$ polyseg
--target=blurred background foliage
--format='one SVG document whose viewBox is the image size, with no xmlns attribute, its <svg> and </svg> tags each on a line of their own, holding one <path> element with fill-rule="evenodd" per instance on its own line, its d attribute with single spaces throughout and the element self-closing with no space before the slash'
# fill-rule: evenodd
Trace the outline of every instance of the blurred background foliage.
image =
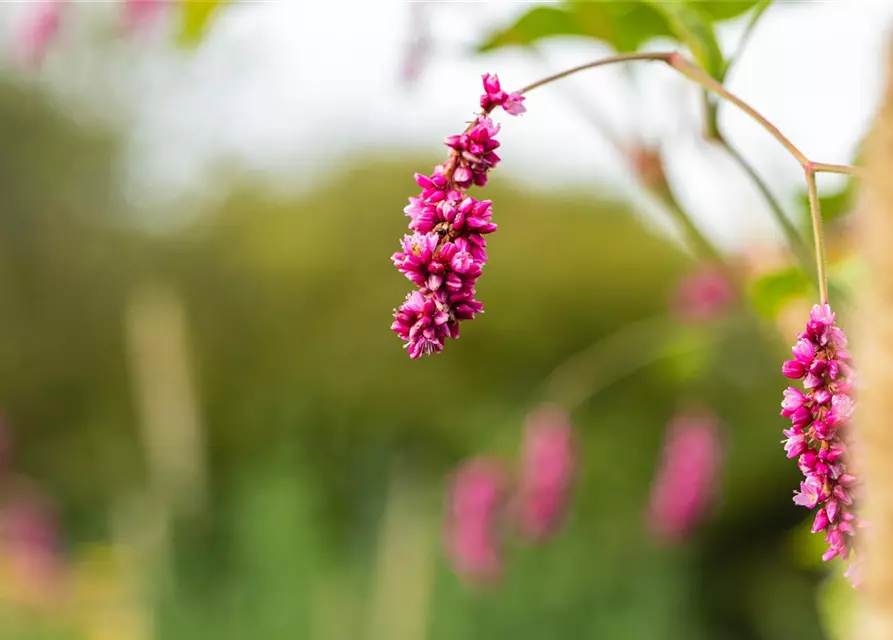
<svg viewBox="0 0 893 640">
<path fill-rule="evenodd" d="M 469 591 L 452 575 L 440 549 L 443 478 L 461 459 L 483 453 L 514 458 L 525 413 L 544 397 L 543 380 L 567 359 L 634 322 L 666 317 L 667 302 L 680 276 L 695 267 L 692 257 L 648 226 L 627 203 L 578 192 L 533 191 L 496 173 L 487 189 L 500 227 L 479 292 L 487 311 L 442 355 L 413 363 L 388 328 L 391 312 L 408 289 L 388 259 L 407 223 L 400 210 L 415 188 L 410 175 L 441 160 L 387 154 L 351 158 L 349 166 L 304 194 L 275 193 L 235 167 L 217 177 L 226 197 L 190 223 L 160 232 L 145 232 L 116 186 L 121 149 L 119 133 L 72 119 L 35 89 L 7 82 L 0 86 L 0 191 L 3 195 L 0 241 L 0 405 L 14 445 L 5 501 L 13 504 L 20 486 L 36 486 L 57 508 L 64 551 L 60 594 L 28 600 L 14 585 L 1 600 L 0 633 L 8 638 L 223 639 L 231 638 L 414 639 L 583 637 L 736 640 L 824 637 L 815 593 L 825 571 L 802 552 L 804 514 L 789 499 L 799 473 L 781 454 L 778 363 L 785 350 L 771 321 L 788 301 L 807 292 L 810 283 L 791 265 L 750 286 L 757 306 L 738 306 L 729 318 L 693 329 L 666 319 L 652 344 L 634 344 L 588 369 L 608 382 L 573 415 L 581 436 L 581 468 L 566 529 L 546 546 L 513 550 L 504 583 L 483 592 Z M 713 22 L 760 13 L 768 2 L 598 2 L 535 7 L 481 45 L 483 51 L 559 35 L 594 37 L 621 51 L 631 51 L 656 37 L 674 38 L 720 79 L 729 65 L 712 34 Z M 708 405 L 722 418 L 728 450 L 719 504 L 697 534 L 676 548 L 656 544 L 643 527 L 643 512 L 666 423 L 681 405 L 693 400 Z M 180 41 L 196 44 L 221 3 L 184 3 Z M 631 375 L 613 376 L 638 349 L 654 350 Z M 835 217 L 847 211 L 842 195 L 830 196 L 826 211 Z"/>
<path fill-rule="evenodd" d="M 411 169 L 433 163 L 366 158 L 305 197 L 272 196 L 243 177 L 218 209 L 179 230 L 151 236 L 128 224 L 127 206 L 107 189 L 115 155 L 114 137 L 75 126 L 22 88 L 4 86 L 2 99 L 4 228 L 0 271 L 7 301 L 3 314 L 2 403 L 14 436 L 16 468 L 39 482 L 61 507 L 69 550 L 116 539 L 115 510 L 150 484 L 124 324 L 128 306 L 147 281 L 171 288 L 185 310 L 206 450 L 207 498 L 198 508 L 170 519 L 164 551 L 128 538 L 118 542 L 166 555 L 172 573 L 155 579 L 159 638 L 311 637 L 319 625 L 353 624 L 342 633 L 360 638 L 374 589 L 411 588 L 376 582 L 387 500 L 404 484 L 423 493 L 422 509 L 411 511 L 431 565 L 419 587 L 429 594 L 428 637 L 551 637 L 586 632 L 611 637 L 776 637 L 814 623 L 810 593 L 818 576 L 787 561 L 786 537 L 801 517 L 785 497 L 797 474 L 776 451 L 776 356 L 754 323 L 711 327 L 728 334 L 716 352 L 705 334 L 667 326 L 667 338 L 703 341 L 617 382 L 589 401 L 575 418 L 584 437 L 582 471 L 570 525 L 554 545 L 518 553 L 504 587 L 484 595 L 464 594 L 440 558 L 437 544 L 441 478 L 460 458 L 483 451 L 513 456 L 524 412 L 538 399 L 545 376 L 568 357 L 629 322 L 662 313 L 675 279 L 685 271 L 687 258 L 636 221 L 621 203 L 565 194 L 530 193 L 495 176 L 490 190 L 503 229 L 492 241 L 493 259 L 480 290 L 488 310 L 444 356 L 411 363 L 388 328 L 389 311 L 407 288 L 386 259 L 405 223 L 398 206 L 412 187 Z M 732 451 L 724 482 L 725 500 L 717 518 L 696 542 L 674 551 L 654 547 L 640 524 L 664 424 L 685 396 L 708 400 L 728 424 Z M 155 560 L 138 571 L 144 577 L 158 573 Z M 771 583 L 784 597 L 765 597 Z M 320 622 L 327 610 L 340 619 Z"/>
</svg>

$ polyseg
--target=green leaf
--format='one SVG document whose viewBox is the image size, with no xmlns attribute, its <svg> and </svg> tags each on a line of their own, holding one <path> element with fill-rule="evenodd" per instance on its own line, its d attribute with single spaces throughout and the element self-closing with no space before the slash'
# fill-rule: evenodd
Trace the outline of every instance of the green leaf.
<svg viewBox="0 0 893 640">
<path fill-rule="evenodd" d="M 755 6 L 766 1 L 764 0 L 689 0 L 688 4 L 695 7 L 713 22 L 719 22 L 735 18 L 745 13 Z"/>
<path fill-rule="evenodd" d="M 799 297 L 809 296 L 812 292 L 812 285 L 806 274 L 799 267 L 790 267 L 760 277 L 751 284 L 749 294 L 753 305 L 758 314 L 769 319 L 775 319 L 786 303 Z"/>
<path fill-rule="evenodd" d="M 696 61 L 713 77 L 721 80 L 727 64 L 714 32 L 713 23 L 738 16 L 754 7 L 767 4 L 767 0 L 729 1 L 690 1 L 640 0 L 621 2 L 566 1 L 556 6 L 538 6 L 522 14 L 514 23 L 503 29 L 490 34 L 477 48 L 479 53 L 509 46 L 532 46 L 544 39 L 560 36 L 583 36 L 604 42 L 620 53 L 633 52 L 653 38 L 667 37 L 688 47 Z"/>
<path fill-rule="evenodd" d="M 198 45 L 205 36 L 212 17 L 222 5 L 225 0 L 181 0 L 180 21 L 177 39 L 182 46 L 192 47 Z"/>
<path fill-rule="evenodd" d="M 664 2 L 660 0 L 647 0 L 649 5 L 664 15 L 675 37 L 688 47 L 696 61 L 714 78 L 721 79 L 725 68 L 725 59 L 717 41 L 710 17 L 689 4 L 674 2 Z"/>
<path fill-rule="evenodd" d="M 525 13 L 513 24 L 505 29 L 494 33 L 476 48 L 478 52 L 484 52 L 508 46 L 529 46 L 542 39 L 548 37 L 564 35 L 584 35 L 574 16 L 561 8 L 549 7 L 537 7 Z"/>
<path fill-rule="evenodd" d="M 637 51 L 645 42 L 658 37 L 673 37 L 674 33 L 664 14 L 652 7 L 650 2 L 568 2 L 564 4 L 576 18 L 584 33 L 609 44 L 620 53 Z"/>
<path fill-rule="evenodd" d="M 509 27 L 491 34 L 477 48 L 478 52 L 490 51 L 507 46 L 531 46 L 542 40 L 550 37 L 574 35 L 592 38 L 606 43 L 619 52 L 630 52 L 636 50 L 647 41 L 656 37 L 672 37 L 673 33 L 663 15 L 644 2 L 566 2 L 557 7 L 536 7 L 523 14 Z"/>
</svg>

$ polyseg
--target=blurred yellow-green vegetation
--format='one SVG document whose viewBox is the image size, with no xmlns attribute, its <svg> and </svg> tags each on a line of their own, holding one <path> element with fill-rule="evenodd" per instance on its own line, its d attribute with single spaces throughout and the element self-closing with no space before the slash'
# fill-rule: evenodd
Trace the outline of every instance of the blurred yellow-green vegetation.
<svg viewBox="0 0 893 640">
<path fill-rule="evenodd" d="M 64 555 L 57 591 L 28 599 L 14 572 L 3 572 L 0 635 L 5 638 L 224 639 L 264 638 L 442 640 L 485 638 L 780 639 L 822 636 L 814 593 L 824 569 L 800 562 L 790 549 L 790 538 L 805 516 L 789 499 L 798 471 L 780 452 L 780 347 L 747 311 L 694 331 L 667 323 L 656 341 L 621 349 L 618 357 L 643 358 L 635 349 L 659 349 L 643 368 L 611 380 L 618 359 L 590 364 L 610 382 L 573 414 L 581 439 L 581 468 L 565 530 L 545 546 L 510 550 L 504 582 L 483 592 L 467 591 L 451 572 L 440 547 L 443 479 L 459 460 L 475 454 L 515 457 L 524 414 L 542 399 L 543 380 L 567 358 L 634 321 L 664 315 L 671 289 L 692 262 L 677 247 L 640 223 L 625 204 L 586 193 L 531 191 L 496 174 L 487 189 L 501 231 L 490 240 L 491 260 L 477 291 L 487 310 L 437 357 L 411 362 L 387 326 L 409 286 L 388 260 L 407 224 L 400 210 L 414 187 L 411 174 L 435 158 L 356 157 L 305 194 L 276 195 L 235 168 L 218 180 L 227 197 L 191 222 L 160 233 L 143 231 L 127 200 L 111 186 L 121 147 L 117 137 L 62 116 L 34 91 L 10 83 L 0 86 L 0 294 L 0 408 L 13 440 L 11 479 L 2 494 L 14 503 L 18 486 L 36 487 L 58 512 Z M 643 513 L 666 422 L 687 399 L 706 403 L 723 419 L 727 447 L 719 505 L 693 537 L 677 547 L 658 546 L 643 527 Z"/>
</svg>

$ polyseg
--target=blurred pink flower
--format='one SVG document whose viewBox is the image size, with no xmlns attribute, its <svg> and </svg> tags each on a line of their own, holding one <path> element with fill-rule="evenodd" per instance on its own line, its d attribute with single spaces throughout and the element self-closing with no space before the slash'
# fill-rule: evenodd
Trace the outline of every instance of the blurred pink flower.
<svg viewBox="0 0 893 640">
<path fill-rule="evenodd" d="M 51 0 L 47 2 L 35 3 L 35 11 L 28 19 L 17 41 L 17 51 L 15 52 L 24 64 L 30 67 L 40 67 L 50 46 L 58 33 L 61 21 L 61 17 L 66 4 L 64 0 Z"/>
<path fill-rule="evenodd" d="M 652 191 L 663 192 L 668 191 L 669 187 L 663 163 L 663 156 L 660 148 L 643 144 L 632 146 L 628 153 L 629 161 L 635 174 L 643 185 Z"/>
<path fill-rule="evenodd" d="M 661 462 L 654 479 L 646 520 L 651 531 L 665 540 L 676 541 L 688 535 L 704 516 L 716 492 L 721 455 L 721 446 L 716 418 L 704 409 L 685 411 L 676 416 L 668 427 Z"/>
<path fill-rule="evenodd" d="M 566 509 L 576 464 L 575 439 L 569 416 L 563 409 L 554 405 L 542 405 L 528 415 L 521 459 L 521 473 L 517 507 L 520 533 L 525 537 L 534 540 L 543 540 L 556 530 L 563 518 Z"/>
<path fill-rule="evenodd" d="M 505 467 L 497 461 L 481 458 L 474 458 L 463 463 L 454 473 L 449 483 L 446 531 L 446 542 L 448 554 L 456 572 L 470 582 L 492 582 L 502 575 L 502 542 L 501 517 L 509 491 L 510 479 Z"/>
<path fill-rule="evenodd" d="M 54 597 L 61 585 L 63 564 L 58 535 L 58 524 L 54 509 L 39 495 L 25 495 L 0 509 L 0 548 L 10 568 L 23 597 L 32 600 L 46 600 Z"/>
<path fill-rule="evenodd" d="M 130 33 L 156 20 L 166 3 L 165 0 L 124 0 L 123 5 L 123 28 L 126 33 Z"/>
<path fill-rule="evenodd" d="M 735 292 L 727 277 L 715 265 L 704 265 L 699 270 L 683 277 L 676 286 L 671 302 L 671 311 L 682 322 L 694 324 L 710 321 L 715 319 L 727 311 L 734 300 Z"/>
<path fill-rule="evenodd" d="M 399 78 L 404 87 L 410 88 L 417 82 L 429 62 L 432 46 L 426 13 L 431 10 L 431 5 L 419 2 L 409 4 L 410 17 L 409 36 L 402 58 Z"/>
</svg>

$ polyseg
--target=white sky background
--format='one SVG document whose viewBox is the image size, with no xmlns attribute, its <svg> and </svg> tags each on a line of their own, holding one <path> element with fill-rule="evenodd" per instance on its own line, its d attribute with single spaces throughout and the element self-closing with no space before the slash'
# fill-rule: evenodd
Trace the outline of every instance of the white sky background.
<svg viewBox="0 0 893 640">
<path fill-rule="evenodd" d="M 91 57 L 74 44 L 104 10 L 108 22 L 115 6 L 73 5 L 74 10 L 88 9 L 93 21 L 74 18 L 44 68 L 32 78 L 65 99 L 89 106 L 93 112 L 132 120 L 130 180 L 140 201 L 153 211 L 205 187 L 215 190 L 213 165 L 222 157 L 237 159 L 262 175 L 274 176 L 279 186 L 303 188 L 341 164 L 356 161 L 358 150 L 437 154 L 443 137 L 460 129 L 476 107 L 482 72 L 498 72 L 506 87 L 521 86 L 551 71 L 605 55 L 606 51 L 580 41 L 556 41 L 544 47 L 547 63 L 514 50 L 474 58 L 467 51 L 485 32 L 531 6 L 520 2 L 441 2 L 428 5 L 435 51 L 415 89 L 409 93 L 399 86 L 399 68 L 408 36 L 410 3 L 393 0 L 286 0 L 264 3 L 242 3 L 223 10 L 205 42 L 189 56 L 173 52 L 163 34 L 152 34 L 120 45 L 112 59 Z M 629 185 L 629 178 L 613 150 L 564 98 L 564 87 L 587 96 L 627 140 L 641 136 L 664 145 L 679 196 L 713 237 L 731 248 L 747 237 L 774 228 L 762 200 L 721 152 L 698 141 L 697 90 L 665 68 L 644 64 L 634 69 L 642 90 L 637 96 L 624 90 L 621 69 L 597 69 L 530 94 L 527 114 L 516 119 L 503 116 L 501 172 L 535 187 L 571 183 L 603 188 L 605 184 Z M 887 36 L 893 26 L 893 3 L 888 0 L 838 0 L 802 3 L 777 1 L 764 17 L 730 78 L 729 87 L 761 111 L 814 160 L 847 163 L 870 119 L 881 89 Z M 729 105 L 721 117 L 727 135 L 755 164 L 788 206 L 801 182 L 800 168 L 773 139 Z M 34 2 L 0 6 L 4 38 L 9 45 Z M 724 49 L 733 50 L 742 25 L 731 25 L 722 32 Z"/>
</svg>

